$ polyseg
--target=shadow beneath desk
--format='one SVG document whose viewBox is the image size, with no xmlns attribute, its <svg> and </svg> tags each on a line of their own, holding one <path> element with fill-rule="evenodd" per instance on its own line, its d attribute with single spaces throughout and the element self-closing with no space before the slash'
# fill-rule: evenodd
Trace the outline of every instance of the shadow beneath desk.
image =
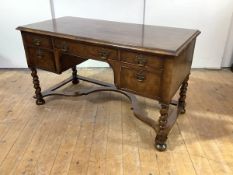
<svg viewBox="0 0 233 175">
<path fill-rule="evenodd" d="M 233 107 L 230 105 L 233 104 L 233 93 L 231 93 L 233 89 L 233 79 L 228 79 L 233 75 L 222 71 L 207 71 L 200 70 L 196 71 L 193 71 L 190 78 L 187 97 L 187 113 L 179 116 L 176 126 L 171 132 L 169 137 L 168 150 L 173 150 L 185 143 L 191 143 L 219 139 L 232 136 L 233 124 Z M 61 100 L 68 103 L 70 106 L 75 105 L 75 102 L 85 102 L 86 100 L 93 105 L 103 104 L 107 104 L 111 101 L 120 101 L 126 112 L 121 116 L 131 121 L 126 123 L 126 126 L 131 128 L 136 134 L 137 132 L 140 145 L 143 148 L 151 149 L 154 142 L 155 133 L 151 128 L 135 118 L 130 108 L 130 103 L 127 98 L 120 94 L 112 92 L 100 92 L 88 95 L 89 96 L 71 97 L 63 97 L 53 96 L 45 98 L 46 104 L 40 107 L 36 106 L 31 96 L 34 92 L 34 89 L 28 87 L 31 83 L 30 71 L 21 71 L 18 73 L 11 74 L 5 77 L 11 81 L 4 81 L 11 86 L 16 87 L 17 91 L 14 88 L 4 89 L 5 95 L 9 94 L 9 98 L 16 99 L 20 96 L 24 89 L 30 89 L 29 90 L 26 100 L 31 101 L 29 107 L 38 108 L 38 112 L 46 108 L 56 108 L 56 104 Z M 42 71 L 38 71 L 41 78 L 42 89 L 45 89 L 51 85 L 62 80 L 69 76 L 72 72 L 68 71 L 59 76 Z M 159 116 L 159 104 L 155 101 L 140 97 L 139 98 L 139 104 L 151 118 L 157 120 Z M 97 69 L 95 70 L 90 70 L 89 77 L 99 79 L 108 82 L 113 82 L 112 75 L 112 71 L 109 69 Z M 60 90 L 71 91 L 75 89 L 93 87 L 88 83 L 82 82 L 77 85 L 68 84 Z M 20 77 L 27 76 L 26 80 L 28 81 L 26 84 L 21 82 Z M 135 144 L 134 141 L 126 139 L 124 143 L 131 144 Z M 111 94 L 110 97 L 104 98 L 100 98 L 106 93 Z M 88 70 L 82 69 L 81 68 L 80 73 L 87 74 Z M 44 78 L 48 80 L 51 79 L 55 81 L 43 81 Z M 68 111 L 69 113 L 70 107 L 62 109 Z M 115 113 L 119 111 L 112 111 Z"/>
<path fill-rule="evenodd" d="M 176 128 L 171 131 L 169 138 L 170 143 L 168 147 L 169 150 L 173 150 L 185 143 L 190 143 L 195 142 L 199 139 L 203 140 L 212 140 L 232 135 L 232 117 L 230 114 L 231 109 L 229 110 L 224 110 L 225 107 L 216 107 L 215 105 L 222 106 L 221 100 L 222 101 L 227 98 L 229 100 L 230 96 L 225 94 L 224 90 L 220 90 L 224 87 L 228 92 L 232 86 L 229 82 L 221 83 L 208 79 L 203 79 L 194 71 L 190 79 L 189 84 L 187 98 L 187 114 L 179 116 Z M 106 104 L 112 101 L 121 101 L 121 103 L 127 106 L 127 116 L 123 116 L 131 119 L 130 123 L 126 123 L 127 127 L 131 127 L 139 135 L 139 140 L 143 142 L 143 147 L 147 148 L 151 148 L 151 143 L 154 143 L 154 139 L 156 134 L 150 127 L 137 120 L 130 109 L 130 103 L 127 98 L 120 94 L 112 92 L 97 92 L 99 93 L 90 94 L 88 98 L 76 97 L 69 97 L 66 99 L 73 101 L 83 100 L 87 100 L 94 105 L 102 104 Z M 157 121 L 159 117 L 159 104 L 153 100 L 140 97 L 138 97 L 140 106 L 145 110 L 147 115 Z M 62 90 L 69 91 L 80 88 L 88 88 L 92 86 L 88 83 L 81 82 L 78 86 L 69 84 Z M 109 78 L 107 78 L 108 82 L 112 82 L 110 77 L 112 72 L 107 69 L 91 75 L 92 78 L 99 77 L 105 72 L 109 72 L 108 74 Z M 47 102 L 54 100 L 61 98 L 62 97 L 46 97 Z M 111 98 L 100 98 L 106 93 L 112 93 Z M 193 136 L 185 140 L 181 137 L 186 134 Z M 128 144 L 135 144 L 135 142 L 131 140 L 124 140 Z M 202 93 L 196 93 L 198 92 L 204 92 Z M 176 99 L 178 96 L 176 93 Z"/>
</svg>

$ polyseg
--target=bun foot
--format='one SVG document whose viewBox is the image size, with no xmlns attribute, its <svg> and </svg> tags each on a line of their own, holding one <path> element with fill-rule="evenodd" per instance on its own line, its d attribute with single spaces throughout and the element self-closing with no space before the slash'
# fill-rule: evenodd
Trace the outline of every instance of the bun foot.
<svg viewBox="0 0 233 175">
<path fill-rule="evenodd" d="M 157 143 L 155 146 L 157 150 L 161 152 L 166 150 L 167 149 L 167 145 L 164 143 L 165 144 L 161 144 Z"/>
<path fill-rule="evenodd" d="M 186 112 L 187 111 L 183 108 L 180 109 L 180 114 L 185 114 Z"/>
<path fill-rule="evenodd" d="M 38 105 L 42 105 L 45 104 L 45 100 L 43 99 L 39 99 L 41 100 L 36 100 L 36 104 Z"/>
<path fill-rule="evenodd" d="M 74 84 L 78 84 L 79 82 L 79 80 L 77 79 L 73 79 L 72 82 Z"/>
</svg>

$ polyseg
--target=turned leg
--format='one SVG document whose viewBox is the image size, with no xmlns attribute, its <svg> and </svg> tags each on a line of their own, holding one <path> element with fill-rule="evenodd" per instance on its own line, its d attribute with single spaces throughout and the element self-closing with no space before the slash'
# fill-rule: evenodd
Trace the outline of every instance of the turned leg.
<svg viewBox="0 0 233 175">
<path fill-rule="evenodd" d="M 77 70 L 75 65 L 72 69 L 72 75 L 73 79 L 72 82 L 74 84 L 78 84 L 79 82 L 79 81 L 77 77 Z"/>
<path fill-rule="evenodd" d="M 36 104 L 39 105 L 43 105 L 45 102 L 41 93 L 41 90 L 39 80 L 37 73 L 37 70 L 35 68 L 31 68 L 32 73 L 31 74 L 32 78 L 33 76 L 33 82 L 35 90 L 36 98 Z"/>
<path fill-rule="evenodd" d="M 168 115 L 169 105 L 167 104 L 161 104 L 160 114 L 159 123 L 159 130 L 155 139 L 155 145 L 157 150 L 161 151 L 165 151 L 167 147 L 166 143 L 168 132 L 167 123 Z"/>
<path fill-rule="evenodd" d="M 185 80 L 184 80 L 180 89 L 180 94 L 179 92 L 180 97 L 178 103 L 178 107 L 181 114 L 183 114 L 187 111 L 185 110 L 186 102 L 185 102 L 187 90 L 188 85 L 189 75 L 188 75 Z"/>
</svg>

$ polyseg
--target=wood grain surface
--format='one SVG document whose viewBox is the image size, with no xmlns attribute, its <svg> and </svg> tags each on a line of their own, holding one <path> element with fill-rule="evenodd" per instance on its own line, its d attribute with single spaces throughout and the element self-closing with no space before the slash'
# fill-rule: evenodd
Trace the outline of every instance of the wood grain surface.
<svg viewBox="0 0 233 175">
<path fill-rule="evenodd" d="M 27 25 L 18 27 L 17 29 L 23 31 L 37 33 L 65 38 L 82 41 L 90 42 L 107 45 L 113 46 L 117 46 L 121 48 L 125 48 L 137 50 L 141 50 L 150 52 L 155 53 L 161 53 L 169 55 L 177 56 L 195 37 L 201 33 L 197 30 L 185 29 L 168 27 L 137 24 L 117 22 L 110 21 L 89 19 L 74 17 L 62 17 L 53 20 L 49 20 L 32 24 Z"/>
<path fill-rule="evenodd" d="M 206 70 L 193 70 L 190 77 L 186 111 L 185 115 L 180 115 L 170 134 L 168 141 L 169 146 L 166 152 L 158 152 L 153 146 L 155 135 L 153 129 L 137 120 L 130 109 L 130 104 L 125 97 L 117 93 L 107 92 L 102 92 L 80 97 L 47 97 L 45 106 L 36 106 L 32 97 L 33 92 L 30 71 L 24 70 L 0 70 L 0 174 L 7 175 L 47 175 L 51 174 L 64 175 L 94 174 L 99 175 L 169 175 L 233 175 L 233 105 L 233 74 L 227 70 L 216 71 Z M 72 75 L 71 71 L 66 72 L 60 76 L 43 71 L 38 71 L 41 81 L 42 87 L 46 89 L 52 85 Z M 97 78 L 112 83 L 113 78 L 111 69 L 80 69 L 79 74 L 93 78 Z M 154 101 L 143 97 L 139 97 L 140 104 L 153 119 L 158 119 L 159 113 L 159 105 Z M 62 89 L 67 91 L 83 87 L 92 87 L 93 85 L 80 81 L 79 85 L 68 84 Z"/>
</svg>

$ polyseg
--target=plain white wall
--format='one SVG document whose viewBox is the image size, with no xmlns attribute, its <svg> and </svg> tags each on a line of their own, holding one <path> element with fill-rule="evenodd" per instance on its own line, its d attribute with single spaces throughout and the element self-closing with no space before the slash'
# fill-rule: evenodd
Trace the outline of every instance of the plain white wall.
<svg viewBox="0 0 233 175">
<path fill-rule="evenodd" d="M 194 58 L 193 67 L 200 68 L 198 67 L 213 68 L 220 68 L 223 56 L 229 27 L 230 27 L 231 16 L 233 11 L 233 0 L 147 0 L 146 12 L 146 23 L 148 24 L 170 26 L 186 28 L 192 28 L 201 30 L 201 34 L 197 40 Z"/>
<path fill-rule="evenodd" d="M 202 33 L 198 38 L 194 58 L 193 67 L 206 68 L 220 68 L 224 50 L 230 25 L 230 20 L 233 9 L 233 0 L 151 0 L 147 0 L 146 13 L 146 24 L 169 26 L 200 29 Z M 23 0 L 19 1 L 9 0 L 5 1 L 1 0 L 0 13 L 0 21 L 2 25 L 0 28 L 0 67 L 27 67 L 20 34 L 14 29 L 19 25 L 21 25 L 39 21 L 51 18 L 49 3 L 49 0 L 42 0 L 38 1 L 32 0 Z M 104 19 L 118 21 L 137 23 L 142 23 L 143 5 L 143 0 L 84 0 L 72 0 L 68 1 L 64 0 L 54 0 L 55 13 L 56 17 L 69 15 L 90 18 Z M 82 65 L 83 66 L 106 66 L 106 64 L 97 62 L 89 62 Z"/>
<path fill-rule="evenodd" d="M 1 23 L 0 32 L 0 68 L 16 68 L 27 67 L 25 55 L 21 38 L 20 32 L 15 30 L 16 27 L 20 25 L 29 23 L 36 22 L 47 19 L 51 19 L 51 16 L 49 2 L 48 0 L 39 0 L 41 1 L 33 0 L 19 0 L 21 1 L 13 0 L 0 0 L 0 25 Z"/>
<path fill-rule="evenodd" d="M 227 40 L 224 53 L 222 64 L 222 67 L 230 67 L 233 63 L 233 12 L 232 14 L 231 25 L 229 29 Z"/>
</svg>

